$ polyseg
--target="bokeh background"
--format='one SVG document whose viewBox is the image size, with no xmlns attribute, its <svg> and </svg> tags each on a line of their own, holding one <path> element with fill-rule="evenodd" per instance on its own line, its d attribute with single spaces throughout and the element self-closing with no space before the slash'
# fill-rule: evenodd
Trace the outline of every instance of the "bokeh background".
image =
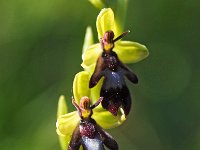
<svg viewBox="0 0 200 150">
<path fill-rule="evenodd" d="M 27 0 L 1 0 L 0 3 L 0 150 L 58 150 L 60 149 L 55 129 L 57 102 L 60 95 L 63 94 L 67 97 L 70 111 L 74 109 L 70 103 L 72 94 L 72 84 L 74 75 L 81 70 L 81 52 L 86 26 L 91 25 L 96 36 L 95 21 L 99 11 L 92 6 L 87 0 L 79 0 L 75 1 L 67 0 Z M 199 77 L 200 73 L 199 62 L 200 23 L 199 14 L 200 1 L 194 0 L 156 0 L 152 1 L 146 0 L 129 0 L 128 10 L 125 29 L 131 29 L 131 33 L 125 39 L 136 41 L 146 45 L 151 53 L 148 58 L 136 64 L 129 65 L 139 77 L 139 85 L 135 86 L 127 82 L 134 97 L 132 110 L 127 122 L 117 129 L 108 130 L 118 142 L 122 150 L 200 150 L 200 82 Z"/>
</svg>

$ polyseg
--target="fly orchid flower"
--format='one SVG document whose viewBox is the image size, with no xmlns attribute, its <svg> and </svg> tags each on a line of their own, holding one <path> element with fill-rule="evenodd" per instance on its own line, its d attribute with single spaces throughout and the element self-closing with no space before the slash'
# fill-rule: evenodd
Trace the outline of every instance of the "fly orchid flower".
<svg viewBox="0 0 200 150">
<path fill-rule="evenodd" d="M 80 121 L 73 132 L 72 137 L 69 144 L 68 149 L 69 150 L 78 150 L 82 144 L 83 150 L 102 150 L 106 149 L 103 147 L 105 146 L 112 150 L 118 150 L 118 145 L 116 141 L 105 131 L 100 127 L 92 117 L 93 113 L 93 109 L 99 105 L 103 99 L 103 97 L 100 97 L 98 101 L 94 104 L 92 105 L 90 104 L 90 100 L 89 98 L 85 96 L 86 97 L 82 97 L 80 101 L 80 105 L 79 105 L 74 101 L 76 100 L 72 100 L 73 105 L 75 106 L 78 112 L 80 119 Z"/>
<path fill-rule="evenodd" d="M 102 86 L 100 92 L 100 96 L 104 97 L 102 104 L 103 108 L 108 110 L 110 112 L 115 116 L 116 116 L 120 107 L 124 110 L 126 116 L 127 115 L 128 115 L 130 111 L 131 107 L 131 98 L 130 93 L 127 86 L 126 85 L 124 77 L 125 75 L 131 82 L 137 84 L 138 80 L 137 76 L 124 64 L 120 61 L 116 53 L 112 50 L 114 47 L 115 42 L 117 41 L 127 34 L 129 32 L 125 32 L 115 39 L 113 39 L 114 35 L 113 31 L 106 31 L 105 35 L 104 36 L 101 40 L 101 45 L 103 50 L 102 55 L 98 58 L 94 73 L 92 75 L 90 79 L 89 85 L 89 89 L 95 86 L 99 81 L 102 77 L 104 77 Z"/>
<path fill-rule="evenodd" d="M 89 71 L 92 76 L 90 80 L 89 87 L 92 88 L 98 83 L 102 76 L 104 76 L 103 85 L 101 80 L 100 82 L 101 86 L 101 90 L 99 89 L 100 96 L 104 97 L 104 100 L 102 102 L 102 107 L 110 111 L 115 117 L 118 113 L 119 108 L 122 108 L 126 115 L 128 115 L 130 111 L 131 105 L 131 98 L 130 93 L 125 83 L 124 76 L 126 76 L 131 82 L 136 83 L 138 82 L 138 77 L 123 63 L 132 63 L 137 62 L 143 59 L 148 56 L 148 51 L 145 46 L 135 42 L 129 41 L 121 41 L 121 38 L 125 36 L 129 31 L 125 32 L 121 35 L 119 34 L 120 30 L 115 22 L 114 18 L 114 14 L 111 8 L 104 8 L 100 13 L 97 18 L 96 24 L 99 38 L 101 43 L 94 44 L 88 47 L 88 49 L 84 50 L 82 57 L 83 61 L 82 66 L 85 69 Z M 94 73 L 93 72 L 94 66 L 96 66 Z"/>
<path fill-rule="evenodd" d="M 116 40 L 113 50 L 118 56 L 120 60 L 124 63 L 134 63 L 139 61 L 142 60 L 148 56 L 148 49 L 143 45 L 136 42 L 130 41 L 126 41 L 118 40 L 117 42 Z M 102 38 L 107 31 L 112 30 L 114 34 L 114 38 L 118 37 L 121 33 L 121 31 L 117 25 L 114 18 L 114 14 L 111 8 L 103 8 L 97 17 L 96 24 L 98 35 L 99 40 Z M 96 64 L 98 58 L 101 54 L 103 51 L 100 43 L 98 43 L 90 46 L 83 52 L 82 57 L 83 61 L 81 65 L 82 65 L 83 68 L 87 70 L 87 69 Z"/>
</svg>

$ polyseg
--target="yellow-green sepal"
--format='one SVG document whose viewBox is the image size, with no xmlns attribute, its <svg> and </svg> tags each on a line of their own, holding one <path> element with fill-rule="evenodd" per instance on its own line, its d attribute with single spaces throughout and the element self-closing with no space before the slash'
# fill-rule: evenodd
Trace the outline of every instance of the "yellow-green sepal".
<svg viewBox="0 0 200 150">
<path fill-rule="evenodd" d="M 75 76 L 73 83 L 73 89 L 74 97 L 75 101 L 79 104 L 80 103 L 80 99 L 84 96 L 88 96 L 90 95 L 89 82 L 90 77 L 88 72 L 86 71 L 82 71 L 78 73 Z"/>
<path fill-rule="evenodd" d="M 145 58 L 149 55 L 148 49 L 143 45 L 139 43 L 130 41 L 118 41 L 118 43 L 117 41 L 113 50 L 117 53 L 117 54 L 120 60 L 124 63 L 134 63 L 144 59 Z"/>
<path fill-rule="evenodd" d="M 94 104 L 100 97 L 100 89 L 103 81 L 102 79 L 104 78 L 101 79 L 95 87 L 90 89 L 89 87 L 89 83 L 90 77 L 91 77 L 90 72 L 86 71 L 82 71 L 78 73 L 75 76 L 73 84 L 73 89 L 74 97 L 75 101 L 79 104 L 80 103 L 80 99 L 85 96 L 88 96 L 90 99 L 92 104 Z M 90 67 L 91 74 L 92 73 L 94 69 L 94 65 L 91 69 Z"/>
<path fill-rule="evenodd" d="M 67 114 L 68 110 L 65 98 L 63 95 L 61 95 L 58 102 L 57 117 L 58 118 L 63 115 L 66 114 Z M 68 137 L 60 136 L 59 134 L 59 142 L 62 150 L 66 150 L 68 145 L 68 143 L 70 139 Z"/>
<path fill-rule="evenodd" d="M 96 121 L 102 128 L 107 129 L 115 128 L 115 127 L 119 126 L 126 121 L 126 117 L 124 113 L 123 109 L 119 109 L 117 116 L 113 116 L 110 112 L 102 108 L 102 106 L 99 107 L 101 108 L 96 108 L 92 111 L 94 112 L 92 118 L 94 118 Z"/>
<path fill-rule="evenodd" d="M 83 68 L 87 70 L 87 68 L 92 66 L 92 65 L 96 64 L 96 62 L 98 58 L 102 52 L 102 47 L 101 49 L 100 43 L 96 43 L 98 44 L 94 44 L 89 47 L 82 55 L 82 59 L 83 61 L 81 65 Z"/>
<path fill-rule="evenodd" d="M 111 8 L 105 8 L 103 9 L 102 9 L 97 18 L 96 22 L 96 26 L 98 34 L 98 37 L 99 39 L 103 37 L 106 31 L 111 30 L 115 33 L 115 37 L 116 37 L 121 34 L 121 30 L 119 30 L 119 29 L 116 23 L 115 24 L 114 13 Z"/>
<path fill-rule="evenodd" d="M 57 130 L 56 130 L 58 135 L 66 137 L 68 137 L 69 136 L 70 138 L 75 128 L 79 122 L 80 120 L 80 118 L 77 111 L 76 111 L 60 116 L 57 120 L 56 124 Z"/>
<path fill-rule="evenodd" d="M 61 95 L 59 98 L 58 103 L 57 116 L 57 118 L 60 116 L 68 113 L 68 109 L 64 95 Z"/>
<path fill-rule="evenodd" d="M 82 52 L 83 53 L 84 53 L 86 49 L 94 43 L 93 34 L 92 29 L 89 25 L 86 29 L 86 31 L 83 45 Z"/>
<path fill-rule="evenodd" d="M 105 7 L 105 5 L 103 0 L 89 0 L 93 5 L 94 6 L 99 9 L 101 9 Z"/>
</svg>

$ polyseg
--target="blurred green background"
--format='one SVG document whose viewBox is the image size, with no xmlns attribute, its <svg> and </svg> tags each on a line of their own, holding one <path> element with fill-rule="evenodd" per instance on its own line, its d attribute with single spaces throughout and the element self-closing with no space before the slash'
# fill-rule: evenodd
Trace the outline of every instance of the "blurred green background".
<svg viewBox="0 0 200 150">
<path fill-rule="evenodd" d="M 91 24 L 96 35 L 95 21 L 99 11 L 92 6 L 87 0 L 78 0 L 76 1 L 64 0 L 59 1 L 55 0 L 8 0 L 10 1 L 1 0 L 0 3 L 0 150 L 59 150 L 59 146 L 55 129 L 57 102 L 60 95 L 64 94 L 67 98 L 71 110 L 75 109 L 70 105 L 72 93 L 72 84 L 74 75 L 81 70 L 81 52 L 86 26 Z M 130 0 L 129 3 L 125 29 L 131 30 L 131 32 L 125 39 L 137 41 L 147 46 L 150 52 L 150 56 L 145 60 L 135 64 L 129 65 L 139 77 L 139 85 L 135 86 L 128 82 L 128 85 L 134 97 L 131 114 L 128 118 L 127 122 L 120 127 L 109 131 L 115 138 L 118 142 L 122 150 L 200 150 L 200 81 L 199 79 L 200 71 L 198 59 L 199 55 L 200 26 L 199 13 L 200 1 L 190 0 L 156 0 L 152 1 L 146 0 Z"/>
</svg>

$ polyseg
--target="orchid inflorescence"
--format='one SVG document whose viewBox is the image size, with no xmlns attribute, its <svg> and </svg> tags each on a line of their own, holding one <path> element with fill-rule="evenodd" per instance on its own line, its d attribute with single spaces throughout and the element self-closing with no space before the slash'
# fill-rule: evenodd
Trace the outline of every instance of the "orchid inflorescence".
<svg viewBox="0 0 200 150">
<path fill-rule="evenodd" d="M 133 83 L 138 84 L 138 79 L 136 75 L 125 63 L 132 63 L 140 61 L 148 56 L 148 51 L 145 46 L 135 42 L 120 40 L 130 32 L 128 31 L 122 33 L 119 24 L 115 21 L 113 9 L 109 8 L 103 8 L 100 12 L 97 18 L 96 23 L 97 30 L 100 43 L 93 44 L 93 38 L 92 31 L 90 27 L 87 28 L 83 49 L 82 56 L 83 61 L 81 65 L 84 70 L 76 74 L 73 84 L 73 94 L 72 103 L 78 111 L 67 113 L 67 107 L 63 96 L 60 96 L 58 108 L 58 117 L 56 125 L 62 149 L 77 150 L 81 147 L 85 150 L 103 150 L 105 146 L 110 149 L 115 150 L 119 149 L 117 142 L 104 130 L 119 126 L 125 121 L 131 109 L 131 98 L 130 93 L 125 81 L 125 77 Z"/>
</svg>

